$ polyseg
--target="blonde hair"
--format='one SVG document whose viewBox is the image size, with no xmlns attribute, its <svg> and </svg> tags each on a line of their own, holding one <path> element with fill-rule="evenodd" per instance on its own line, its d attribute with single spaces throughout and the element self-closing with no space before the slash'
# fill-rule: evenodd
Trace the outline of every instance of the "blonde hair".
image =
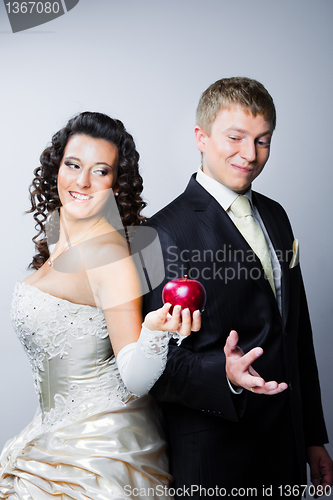
<svg viewBox="0 0 333 500">
<path fill-rule="evenodd" d="M 253 116 L 262 115 L 266 121 L 270 122 L 274 131 L 276 124 L 276 112 L 274 103 L 272 98 L 264 86 L 259 81 L 244 77 L 233 77 L 219 80 L 214 83 L 204 91 L 199 101 L 196 113 L 196 124 L 210 136 L 212 125 L 217 115 L 221 109 L 227 108 L 232 104 L 237 104 L 251 112 Z"/>
</svg>

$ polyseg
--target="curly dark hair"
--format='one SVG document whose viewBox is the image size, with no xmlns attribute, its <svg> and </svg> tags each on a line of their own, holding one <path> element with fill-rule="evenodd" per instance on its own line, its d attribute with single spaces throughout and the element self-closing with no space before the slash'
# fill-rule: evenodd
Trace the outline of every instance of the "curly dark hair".
<svg viewBox="0 0 333 500">
<path fill-rule="evenodd" d="M 138 225 L 145 221 L 145 217 L 139 214 L 147 204 L 142 200 L 141 195 L 143 188 L 143 181 L 138 168 L 139 155 L 132 136 L 128 133 L 120 120 L 113 119 L 104 114 L 95 112 L 83 112 L 68 121 L 66 125 L 52 137 L 51 145 L 44 150 L 40 157 L 40 166 L 34 170 L 34 178 L 30 187 L 31 209 L 26 213 L 32 213 L 36 222 L 35 228 L 38 232 L 32 239 L 35 244 L 36 252 L 29 267 L 37 270 L 45 263 L 50 256 L 47 241 L 50 235 L 46 238 L 45 223 L 50 217 L 61 205 L 57 188 L 57 180 L 58 172 L 63 156 L 65 148 L 70 138 L 76 134 L 84 134 L 94 138 L 103 139 L 118 147 L 117 179 L 113 190 L 118 192 L 116 202 L 124 227 Z M 58 228 L 56 228 L 52 239 L 57 241 L 58 235 Z"/>
</svg>

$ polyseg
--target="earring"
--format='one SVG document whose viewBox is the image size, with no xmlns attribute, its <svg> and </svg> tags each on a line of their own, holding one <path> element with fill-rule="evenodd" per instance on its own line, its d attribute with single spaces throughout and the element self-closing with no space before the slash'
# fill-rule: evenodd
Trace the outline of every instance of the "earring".
<svg viewBox="0 0 333 500">
<path fill-rule="evenodd" d="M 116 192 L 115 194 L 116 198 L 119 194 L 119 192 Z"/>
</svg>

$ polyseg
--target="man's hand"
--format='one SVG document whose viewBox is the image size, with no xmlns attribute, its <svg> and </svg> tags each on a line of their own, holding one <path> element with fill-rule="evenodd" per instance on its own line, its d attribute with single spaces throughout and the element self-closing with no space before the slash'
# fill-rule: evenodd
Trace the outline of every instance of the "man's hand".
<svg viewBox="0 0 333 500">
<path fill-rule="evenodd" d="M 263 349 L 259 347 L 254 348 L 245 355 L 238 345 L 238 335 L 236 331 L 232 330 L 227 338 L 224 350 L 226 358 L 226 373 L 229 380 L 234 387 L 242 387 L 257 394 L 261 394 L 272 395 L 277 394 L 283 391 L 288 387 L 286 383 L 278 383 L 275 381 L 266 382 L 251 366 L 254 361 L 263 354 Z"/>
<path fill-rule="evenodd" d="M 323 496 L 325 493 L 325 486 L 332 486 L 333 476 L 333 468 L 332 461 L 325 447 L 323 446 L 311 446 L 307 448 L 307 460 L 309 464 L 310 468 L 310 475 L 311 481 L 316 488 L 316 492 L 315 499 L 319 496 Z"/>
</svg>

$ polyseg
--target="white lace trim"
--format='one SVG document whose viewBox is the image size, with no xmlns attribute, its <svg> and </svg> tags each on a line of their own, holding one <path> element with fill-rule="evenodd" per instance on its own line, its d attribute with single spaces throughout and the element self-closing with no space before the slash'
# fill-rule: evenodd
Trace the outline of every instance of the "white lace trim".
<svg viewBox="0 0 333 500">
<path fill-rule="evenodd" d="M 168 347 L 170 339 L 173 338 L 177 340 L 177 345 L 179 346 L 185 337 L 176 332 L 152 331 L 146 328 L 142 325 L 141 350 L 147 358 L 154 357 L 160 358 L 161 364 L 160 369 L 156 372 L 155 376 L 150 383 L 147 388 L 147 394 L 161 376 L 165 369 L 166 364 L 167 360 L 168 351 Z"/>
<path fill-rule="evenodd" d="M 59 394 L 54 395 L 54 406 L 50 411 L 42 413 L 42 422 L 41 431 L 45 432 L 69 425 L 83 418 L 105 411 L 113 409 L 124 405 L 133 399 L 130 394 L 126 389 L 120 377 L 117 377 L 118 388 L 112 391 L 106 391 L 100 388 L 93 389 L 85 388 L 81 389 L 77 384 L 72 384 L 69 389 L 69 395 L 65 397 Z"/>
<path fill-rule="evenodd" d="M 148 358 L 152 356 L 159 356 L 164 357 L 165 353 L 167 354 L 169 341 L 172 337 L 177 340 L 177 345 L 179 346 L 185 337 L 176 332 L 153 331 L 149 330 L 142 325 L 142 327 L 144 330 L 144 335 L 142 339 L 142 344 L 141 349 L 144 354 Z"/>
</svg>

